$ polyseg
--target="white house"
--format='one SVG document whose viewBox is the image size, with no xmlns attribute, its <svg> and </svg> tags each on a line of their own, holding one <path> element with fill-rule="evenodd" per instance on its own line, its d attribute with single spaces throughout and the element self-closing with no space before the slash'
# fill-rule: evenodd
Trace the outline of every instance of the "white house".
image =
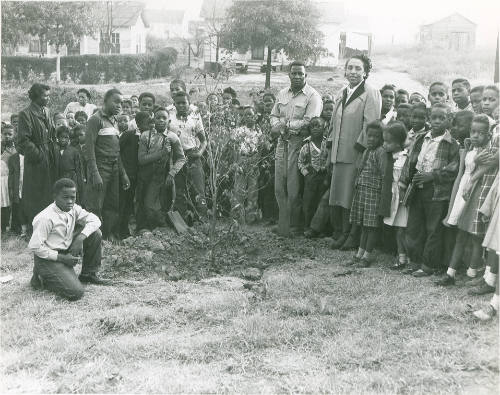
<svg viewBox="0 0 500 395">
<path fill-rule="evenodd" d="M 133 2 L 113 2 L 112 15 L 112 45 L 111 53 L 118 54 L 140 54 L 146 52 L 146 38 L 149 26 L 145 15 L 143 3 Z M 83 36 L 78 44 L 70 48 L 63 46 L 60 49 L 60 56 L 71 55 L 98 54 L 105 53 L 101 40 L 100 32 L 96 32 L 93 36 Z M 40 42 L 39 37 L 31 37 L 28 42 L 19 46 L 14 55 L 27 55 L 38 56 L 43 53 L 43 56 L 52 57 L 57 56 L 54 47 Z"/>
<path fill-rule="evenodd" d="M 354 51 L 370 52 L 372 41 L 371 33 L 364 31 L 364 26 L 354 18 L 349 18 L 346 14 L 343 2 L 333 2 L 319 1 L 314 3 L 317 8 L 319 17 L 317 27 L 323 34 L 324 38 L 323 45 L 327 52 L 316 60 L 316 65 L 333 67 L 337 65 L 340 59 Z M 203 0 L 200 16 L 205 22 L 209 33 L 223 24 L 227 10 L 235 0 Z M 251 71 L 258 71 L 266 63 L 267 47 L 253 47 L 243 54 L 232 54 L 232 58 L 238 68 L 247 69 Z M 217 51 L 217 36 L 213 33 L 206 41 L 204 49 L 204 63 L 212 63 L 216 61 Z M 282 51 L 272 51 L 272 64 L 273 70 L 290 62 Z M 225 53 L 224 49 L 220 47 L 219 56 Z"/>
<path fill-rule="evenodd" d="M 189 34 L 189 28 L 185 10 L 163 10 L 149 9 L 145 11 L 145 17 L 149 24 L 149 34 L 159 38 L 167 39 L 182 38 L 187 38 Z"/>
</svg>

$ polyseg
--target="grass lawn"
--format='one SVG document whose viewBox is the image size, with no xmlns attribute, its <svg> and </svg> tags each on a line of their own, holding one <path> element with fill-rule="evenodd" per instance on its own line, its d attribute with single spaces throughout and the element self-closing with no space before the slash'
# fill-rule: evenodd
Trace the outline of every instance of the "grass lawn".
<svg viewBox="0 0 500 395">
<path fill-rule="evenodd" d="M 138 272 L 121 271 L 115 275 L 116 285 L 107 287 L 87 286 L 84 298 L 76 302 L 66 302 L 46 292 L 32 291 L 28 284 L 31 274 L 32 260 L 23 241 L 13 238 L 3 239 L 0 275 L 13 274 L 13 281 L 1 285 L 1 369 L 0 392 L 175 393 L 375 393 L 443 393 L 492 394 L 498 391 L 498 324 L 473 322 L 468 309 L 485 305 L 490 297 L 469 297 L 465 287 L 438 288 L 431 283 L 435 278 L 416 279 L 389 271 L 390 257 L 381 254 L 375 267 L 355 270 L 347 275 L 341 264 L 351 253 L 328 250 L 326 239 L 310 241 L 305 239 L 284 240 L 261 228 L 249 228 L 250 239 L 257 233 L 262 241 L 245 257 L 251 264 L 272 256 L 259 285 L 247 291 L 236 267 L 228 268 L 217 276 L 201 276 L 199 280 L 166 281 L 155 270 Z M 113 275 L 112 260 L 104 259 L 103 272 Z M 106 244 L 104 254 L 108 255 L 111 248 Z"/>
</svg>

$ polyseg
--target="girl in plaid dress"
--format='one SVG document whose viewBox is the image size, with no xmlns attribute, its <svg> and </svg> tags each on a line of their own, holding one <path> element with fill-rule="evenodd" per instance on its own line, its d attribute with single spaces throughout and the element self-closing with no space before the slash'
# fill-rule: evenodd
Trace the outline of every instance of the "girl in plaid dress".
<svg viewBox="0 0 500 395">
<path fill-rule="evenodd" d="M 456 270 L 464 254 L 464 249 L 468 242 L 471 246 L 469 264 L 467 276 L 472 278 L 476 277 L 478 269 L 483 266 L 482 254 L 483 250 L 481 244 L 488 225 L 481 216 L 480 209 L 495 179 L 498 169 L 498 159 L 493 165 L 483 164 L 476 160 L 472 173 L 466 185 L 459 189 L 462 193 L 462 197 L 465 201 L 458 222 L 458 232 L 455 245 L 446 275 L 438 281 L 437 285 L 447 286 L 455 283 Z M 496 156 L 498 149 L 498 132 L 493 138 L 490 131 L 488 118 L 484 115 L 479 115 L 473 118 L 470 135 L 471 145 L 478 151 L 474 157 Z M 454 204 L 458 204 L 457 199 Z"/>
<path fill-rule="evenodd" d="M 361 234 L 360 245 L 356 254 L 346 265 L 352 265 L 356 264 L 360 267 L 369 267 L 373 260 L 372 253 L 376 242 L 378 229 L 382 225 L 379 210 L 384 173 L 386 168 L 387 154 L 383 147 L 383 124 L 377 120 L 368 124 L 366 130 L 367 144 L 367 148 L 363 154 L 362 160 L 355 185 L 355 190 L 350 215 L 350 223 L 361 227 Z"/>
</svg>

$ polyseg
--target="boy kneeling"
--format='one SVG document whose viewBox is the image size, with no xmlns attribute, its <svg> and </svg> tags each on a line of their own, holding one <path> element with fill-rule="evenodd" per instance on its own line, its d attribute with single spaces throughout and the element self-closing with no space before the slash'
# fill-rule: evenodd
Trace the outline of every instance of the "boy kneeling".
<svg viewBox="0 0 500 395">
<path fill-rule="evenodd" d="M 34 217 L 33 224 L 33 232 L 28 247 L 34 254 L 34 268 L 31 284 L 34 289 L 45 289 L 53 292 L 69 300 L 79 300 L 83 295 L 84 289 L 81 283 L 105 284 L 96 274 L 101 262 L 101 233 L 99 229 L 101 222 L 97 216 L 85 210 L 75 203 L 77 190 L 73 180 L 66 178 L 61 178 L 55 183 L 53 189 L 55 201 Z M 77 277 L 73 267 L 79 262 L 83 254 L 83 260 L 81 274 Z"/>
</svg>

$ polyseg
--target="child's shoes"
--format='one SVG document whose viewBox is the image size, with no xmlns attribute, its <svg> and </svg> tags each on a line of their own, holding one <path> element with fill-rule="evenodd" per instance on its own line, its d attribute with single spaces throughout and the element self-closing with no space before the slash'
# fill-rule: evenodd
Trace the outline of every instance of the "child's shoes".
<svg viewBox="0 0 500 395">
<path fill-rule="evenodd" d="M 446 275 L 434 283 L 438 286 L 447 286 L 454 285 L 455 283 L 455 278 L 448 275 Z"/>
</svg>

